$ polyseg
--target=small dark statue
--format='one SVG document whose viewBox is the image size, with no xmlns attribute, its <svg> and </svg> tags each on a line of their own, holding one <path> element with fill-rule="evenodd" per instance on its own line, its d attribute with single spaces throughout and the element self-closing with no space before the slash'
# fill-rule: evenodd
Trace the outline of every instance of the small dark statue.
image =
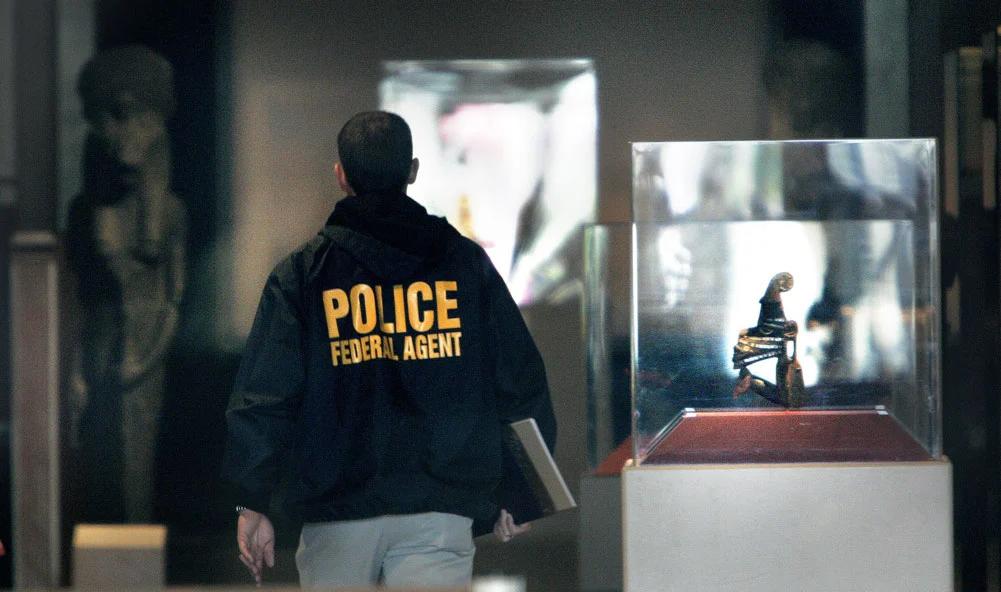
<svg viewBox="0 0 1001 592">
<path fill-rule="evenodd" d="M 761 305 L 757 325 L 741 331 L 738 341 L 734 347 L 732 360 L 734 369 L 740 369 L 739 380 L 734 389 L 734 397 L 741 396 L 749 390 L 774 403 L 793 408 L 801 406 L 805 398 L 805 390 L 801 366 L 797 360 L 796 345 L 798 326 L 796 322 L 785 318 L 780 294 L 793 288 L 793 275 L 783 271 L 772 278 L 764 295 L 760 300 Z M 777 359 L 775 384 L 752 374 L 747 367 L 751 364 L 771 358 Z M 792 353 L 790 358 L 788 346 L 791 342 Z"/>
</svg>

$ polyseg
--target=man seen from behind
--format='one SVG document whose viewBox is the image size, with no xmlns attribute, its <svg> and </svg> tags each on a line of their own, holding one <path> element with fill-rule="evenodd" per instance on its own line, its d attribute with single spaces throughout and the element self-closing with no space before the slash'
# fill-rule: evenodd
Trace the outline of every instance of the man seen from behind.
<svg viewBox="0 0 1001 592">
<path fill-rule="evenodd" d="M 552 450 L 556 429 L 543 362 L 511 296 L 482 248 L 462 236 L 443 218 L 434 217 L 404 193 L 419 171 L 409 128 L 401 117 L 387 112 L 363 112 L 350 119 L 338 135 L 339 160 L 334 172 L 347 197 L 338 202 L 320 233 L 277 265 L 266 282 L 227 413 L 228 435 L 223 474 L 237 489 L 239 556 L 259 583 L 265 566 L 274 564 L 274 529 L 267 515 L 277 480 L 290 464 L 285 509 L 304 523 L 296 560 L 303 587 L 363 585 L 408 586 L 463 586 L 472 579 L 472 521 L 492 521 L 496 535 L 505 541 L 528 528 L 490 500 L 501 476 L 501 429 L 509 422 L 532 416 Z"/>
</svg>

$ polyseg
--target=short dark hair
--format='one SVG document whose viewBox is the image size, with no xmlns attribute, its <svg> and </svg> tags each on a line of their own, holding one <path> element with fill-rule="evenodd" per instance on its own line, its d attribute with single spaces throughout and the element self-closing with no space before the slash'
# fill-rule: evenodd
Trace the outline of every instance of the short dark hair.
<svg viewBox="0 0 1001 592">
<path fill-rule="evenodd" d="M 356 194 L 397 190 L 406 185 L 409 178 L 413 153 L 411 132 L 407 123 L 398 115 L 383 111 L 366 111 L 353 116 L 340 130 L 337 140 L 340 161 L 349 183 Z"/>
</svg>

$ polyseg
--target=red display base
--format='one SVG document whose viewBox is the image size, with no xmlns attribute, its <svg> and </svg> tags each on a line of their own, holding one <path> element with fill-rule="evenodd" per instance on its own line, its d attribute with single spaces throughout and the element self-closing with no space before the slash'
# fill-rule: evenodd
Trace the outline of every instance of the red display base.
<svg viewBox="0 0 1001 592">
<path fill-rule="evenodd" d="M 631 437 L 626 439 L 613 451 L 594 469 L 593 474 L 599 477 L 617 477 L 621 475 L 621 471 L 627 460 L 632 459 L 633 450 Z"/>
<path fill-rule="evenodd" d="M 783 410 L 779 411 L 711 411 L 686 414 L 646 458 L 642 464 L 786 463 L 818 462 L 891 462 L 932 460 L 927 451 L 890 415 L 873 410 L 814 411 L 805 410 Z"/>
</svg>

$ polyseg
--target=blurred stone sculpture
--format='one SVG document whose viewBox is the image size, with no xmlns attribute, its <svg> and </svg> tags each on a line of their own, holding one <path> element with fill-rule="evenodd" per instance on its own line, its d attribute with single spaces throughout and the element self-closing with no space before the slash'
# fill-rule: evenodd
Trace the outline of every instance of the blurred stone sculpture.
<svg viewBox="0 0 1001 592">
<path fill-rule="evenodd" d="M 734 347 L 732 360 L 735 369 L 740 369 L 739 381 L 734 390 L 735 398 L 750 390 L 770 401 L 785 407 L 800 407 L 805 399 L 805 389 L 801 367 L 797 360 L 796 343 L 798 328 L 797 322 L 785 319 L 780 293 L 790 290 L 793 285 L 793 275 L 783 271 L 772 278 L 764 295 L 760 300 L 761 307 L 757 324 L 740 332 L 738 342 Z M 747 367 L 754 363 L 773 358 L 777 359 L 775 384 L 751 373 Z M 788 351 L 789 343 L 792 347 L 791 357 Z"/>
<path fill-rule="evenodd" d="M 78 420 L 72 436 L 78 444 L 81 462 L 80 472 L 87 503 L 86 520 L 147 522 L 153 519 L 154 460 L 163 395 L 166 355 L 178 329 L 180 301 L 185 282 L 186 213 L 184 205 L 170 190 L 171 157 L 166 122 L 175 110 L 172 67 L 164 58 L 142 46 L 126 46 L 102 52 L 85 64 L 77 83 L 90 129 L 85 145 L 83 190 L 71 204 L 67 233 L 67 258 L 77 281 L 82 331 L 73 379 Z"/>
</svg>

